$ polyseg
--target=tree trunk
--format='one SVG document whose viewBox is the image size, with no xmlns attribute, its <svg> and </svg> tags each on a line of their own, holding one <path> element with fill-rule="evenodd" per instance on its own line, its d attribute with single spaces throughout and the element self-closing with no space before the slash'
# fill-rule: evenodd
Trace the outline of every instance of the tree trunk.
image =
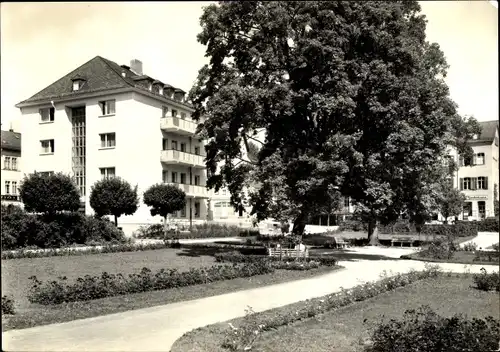
<svg viewBox="0 0 500 352">
<path fill-rule="evenodd" d="M 169 215 L 165 216 L 164 217 L 164 238 L 167 239 L 168 232 L 167 223 L 167 216 Z"/>
<path fill-rule="evenodd" d="M 117 226 L 117 218 L 118 218 L 115 214 L 114 217 L 114 222 L 116 228 Z"/>
<path fill-rule="evenodd" d="M 373 246 L 377 246 L 380 245 L 379 241 L 378 240 L 378 227 L 379 223 L 377 219 L 373 219 L 369 221 L 368 228 L 368 235 L 369 245 Z"/>
<path fill-rule="evenodd" d="M 293 235 L 298 237 L 301 239 L 304 233 L 305 228 L 306 224 L 306 218 L 302 212 L 295 220 L 294 223 L 293 227 L 292 232 Z"/>
</svg>

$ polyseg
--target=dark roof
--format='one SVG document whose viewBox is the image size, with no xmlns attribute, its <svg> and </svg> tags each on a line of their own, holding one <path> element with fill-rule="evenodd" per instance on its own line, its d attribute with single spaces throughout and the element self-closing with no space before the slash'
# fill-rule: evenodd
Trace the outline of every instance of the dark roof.
<svg viewBox="0 0 500 352">
<path fill-rule="evenodd" d="M 483 121 L 478 123 L 481 127 L 481 132 L 477 137 L 476 139 L 469 140 L 470 145 L 471 144 L 479 144 L 490 143 L 494 142 L 497 143 L 497 141 L 495 137 L 496 135 L 496 131 L 498 130 L 499 122 L 497 121 Z"/>
<path fill-rule="evenodd" d="M 113 89 L 128 88 L 139 88 L 145 90 L 149 90 L 136 82 L 143 79 L 154 80 L 154 79 L 145 75 L 138 76 L 125 65 L 120 66 L 114 62 L 99 56 L 96 57 L 77 68 L 63 77 L 29 98 L 18 104 L 43 101 L 65 97 L 77 96 L 86 93 L 94 92 Z M 85 84 L 77 91 L 73 91 L 73 79 L 82 77 L 85 79 Z"/>
<path fill-rule="evenodd" d="M 1 139 L 2 141 L 1 148 L 4 149 L 12 150 L 17 151 L 21 151 L 21 133 L 11 131 L 7 131 L 1 130 Z"/>
</svg>

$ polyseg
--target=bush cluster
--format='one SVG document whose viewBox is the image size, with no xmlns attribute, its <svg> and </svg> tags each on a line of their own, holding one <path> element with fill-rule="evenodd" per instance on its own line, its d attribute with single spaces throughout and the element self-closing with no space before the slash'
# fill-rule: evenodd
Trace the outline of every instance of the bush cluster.
<svg viewBox="0 0 500 352">
<path fill-rule="evenodd" d="M 347 220 L 340 222 L 338 230 L 344 232 L 367 232 L 368 230 L 368 224 L 363 222 L 359 220 L 354 220 L 350 219 L 352 220 Z"/>
<path fill-rule="evenodd" d="M 110 274 L 104 271 L 101 276 L 92 276 L 88 275 L 79 278 L 69 284 L 66 277 L 60 277 L 56 280 L 49 282 L 41 282 L 34 276 L 30 277 L 32 284 L 28 296 L 29 302 L 47 305 L 52 305 L 66 302 L 85 301 L 126 294 L 168 289 L 233 279 L 270 273 L 274 271 L 270 264 L 262 262 L 227 265 L 217 265 L 201 268 L 193 268 L 185 272 L 180 272 L 175 269 L 161 270 L 154 274 L 147 268 L 143 268 L 139 274 L 129 274 L 127 278 L 122 274 Z"/>
<path fill-rule="evenodd" d="M 229 244 L 207 243 L 190 243 L 188 244 L 182 244 L 181 247 L 184 248 L 210 249 L 214 249 L 222 251 L 235 250 L 244 255 L 267 255 L 268 253 L 267 248 L 262 246 L 258 246 L 241 244 Z"/>
<path fill-rule="evenodd" d="M 1 309 L 2 315 L 13 315 L 15 314 L 14 303 L 13 299 L 9 298 L 10 297 L 3 295 L 1 301 Z"/>
<path fill-rule="evenodd" d="M 27 213 L 19 207 L 2 205 L 1 208 L 1 215 L 2 227 L 1 236 L 2 246 L 4 250 L 9 250 L 29 247 L 40 248 L 58 248 L 75 244 L 85 244 L 92 241 L 110 242 L 111 241 L 120 242 L 124 241 L 124 234 L 114 226 L 111 222 L 106 219 L 101 219 L 76 213 L 60 213 L 52 215 L 36 215 Z"/>
<path fill-rule="evenodd" d="M 460 247 L 459 250 L 468 252 L 472 252 L 477 250 L 477 244 L 475 242 L 471 242 L 463 245 L 463 247 Z"/>
<path fill-rule="evenodd" d="M 427 306 L 423 306 L 416 310 L 407 310 L 401 320 L 392 319 L 388 322 L 381 322 L 373 332 L 370 345 L 365 348 L 365 352 L 394 352 L 405 351 L 409 352 L 428 351 L 458 352 L 463 351 L 492 351 L 497 350 L 500 339 L 500 322 L 490 316 L 485 319 L 468 319 L 464 316 L 458 314 L 448 318 L 440 316 L 434 312 Z"/>
<path fill-rule="evenodd" d="M 250 317 L 252 326 L 259 326 L 258 332 L 270 331 L 282 326 L 288 325 L 294 322 L 313 317 L 338 308 L 344 307 L 357 301 L 361 301 L 375 296 L 381 293 L 393 290 L 399 287 L 405 286 L 419 280 L 438 277 L 441 273 L 438 266 L 426 266 L 424 271 L 412 271 L 406 274 L 400 274 L 390 277 L 385 276 L 379 281 L 362 284 L 351 289 L 308 300 L 294 304 L 286 308 L 278 308 L 263 312 L 250 314 L 243 319 L 241 326 L 237 327 L 230 325 L 222 346 L 231 349 L 235 346 L 240 346 L 250 340 L 243 332 L 250 330 L 247 327 Z"/>
<path fill-rule="evenodd" d="M 327 256 L 316 256 L 304 258 L 286 257 L 278 258 L 280 257 L 275 257 L 255 255 L 244 255 L 238 252 L 233 251 L 233 252 L 216 253 L 214 256 L 217 262 L 226 263 L 249 263 L 265 261 L 272 262 L 294 263 L 296 262 L 303 263 L 316 262 L 323 266 L 335 266 L 339 262 L 335 258 Z"/>
<path fill-rule="evenodd" d="M 473 275 L 473 279 L 477 289 L 485 291 L 495 290 L 500 292 L 500 275 L 498 272 L 488 273 L 485 268 L 481 268 L 481 273 Z"/>
<path fill-rule="evenodd" d="M 457 248 L 453 243 L 445 240 L 438 239 L 433 241 L 427 245 L 425 250 L 418 252 L 418 256 L 425 258 L 442 259 L 452 259 Z"/>
<path fill-rule="evenodd" d="M 499 232 L 499 221 L 496 219 L 486 219 L 481 221 L 480 220 L 477 224 L 478 228 L 478 231 L 483 232 Z"/>
<path fill-rule="evenodd" d="M 179 231 L 183 231 L 182 233 L 178 232 L 170 231 L 167 236 L 182 239 L 214 238 L 221 237 L 219 238 L 230 237 L 241 237 L 258 236 L 258 229 L 247 229 L 232 225 L 209 223 L 204 223 L 202 224 L 194 224 L 190 230 L 188 225 L 179 225 L 178 227 Z M 145 239 L 164 239 L 164 231 L 163 224 L 153 224 L 146 226 L 141 226 L 134 234 L 134 238 Z M 189 231 L 189 233 L 184 232 Z"/>
</svg>

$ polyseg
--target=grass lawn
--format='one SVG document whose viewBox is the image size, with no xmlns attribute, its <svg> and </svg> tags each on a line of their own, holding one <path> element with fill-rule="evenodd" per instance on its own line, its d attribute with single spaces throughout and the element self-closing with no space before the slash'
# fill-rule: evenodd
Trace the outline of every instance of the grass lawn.
<svg viewBox="0 0 500 352">
<path fill-rule="evenodd" d="M 500 262 L 500 257 L 498 252 L 481 252 L 479 261 L 474 252 L 466 251 L 456 251 L 451 259 L 437 259 L 429 257 L 423 257 L 416 253 L 408 255 L 408 259 L 430 262 L 440 262 L 464 264 L 471 264 L 494 265 L 498 265 Z"/>
<path fill-rule="evenodd" d="M 338 351 L 347 352 L 362 351 L 361 341 L 370 336 L 370 329 L 375 328 L 383 315 L 387 319 L 402 317 L 405 310 L 418 308 L 422 305 L 428 305 L 440 315 L 450 316 L 460 312 L 470 317 L 483 318 L 490 315 L 499 320 L 498 300 L 499 296 L 497 292 L 484 292 L 469 287 L 472 283 L 472 276 L 461 274 L 448 277 L 446 273 L 440 278 L 423 280 L 405 287 L 399 288 L 391 292 L 387 292 L 367 300 L 305 320 L 294 323 L 262 334 L 255 344 L 253 350 L 262 352 L 267 351 L 324 352 Z M 224 333 L 228 328 L 228 321 L 196 330 L 176 341 L 170 352 L 205 351 L 225 351 L 219 346 L 224 338 Z M 276 314 L 284 311 L 295 311 L 301 304 L 297 303 L 270 311 L 269 314 Z M 230 321 L 234 326 L 239 327 L 241 320 L 241 318 Z"/>
<path fill-rule="evenodd" d="M 19 329 L 98 316 L 171 303 L 196 299 L 247 289 L 311 277 L 339 269 L 341 267 L 323 267 L 307 271 L 278 270 L 270 274 L 178 288 L 105 298 L 86 302 L 74 302 L 65 304 L 48 306 L 30 303 L 27 299 L 27 294 L 30 284 L 28 277 L 35 275 L 42 281 L 49 280 L 66 275 L 70 281 L 87 274 L 98 275 L 105 271 L 112 273 L 134 273 L 146 266 L 154 271 L 164 268 L 176 268 L 181 272 L 190 268 L 218 264 L 212 256 L 208 255 L 210 250 L 192 249 L 166 249 L 137 252 L 115 253 L 80 256 L 16 259 L 2 261 L 2 295 L 11 295 L 15 301 L 16 315 L 8 318 L 2 317 L 2 326 L 3 330 Z"/>
</svg>

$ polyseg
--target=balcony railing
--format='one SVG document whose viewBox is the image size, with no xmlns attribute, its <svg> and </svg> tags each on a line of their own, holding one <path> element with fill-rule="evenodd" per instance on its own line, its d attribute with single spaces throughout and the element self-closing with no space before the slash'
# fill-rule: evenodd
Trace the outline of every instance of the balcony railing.
<svg viewBox="0 0 500 352">
<path fill-rule="evenodd" d="M 209 198 L 209 192 L 205 186 L 174 183 L 165 182 L 165 184 L 172 185 L 176 187 L 177 187 L 185 192 L 187 197 L 190 198 Z"/>
<path fill-rule="evenodd" d="M 190 136 L 195 135 L 197 126 L 197 123 L 177 117 L 167 117 L 161 118 L 160 123 L 160 128 L 165 131 L 170 132 L 174 132 L 178 134 Z"/>
<path fill-rule="evenodd" d="M 196 168 L 205 168 L 204 156 L 176 150 L 170 149 L 166 150 L 161 150 L 161 162 L 169 164 L 179 164 L 189 166 Z"/>
</svg>

